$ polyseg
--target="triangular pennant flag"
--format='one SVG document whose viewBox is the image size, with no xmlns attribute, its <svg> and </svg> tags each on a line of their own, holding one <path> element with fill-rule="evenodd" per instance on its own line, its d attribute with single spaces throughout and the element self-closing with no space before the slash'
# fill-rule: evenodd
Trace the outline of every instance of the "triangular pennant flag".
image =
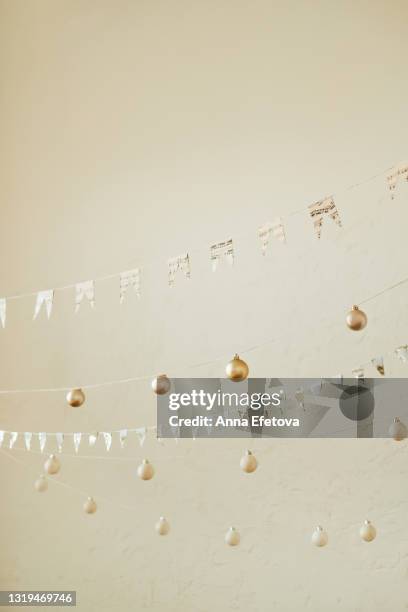
<svg viewBox="0 0 408 612">
<path fill-rule="evenodd" d="M 188 253 L 172 258 L 168 260 L 168 283 L 170 287 L 174 286 L 176 273 L 180 271 L 184 274 L 187 279 L 190 279 L 191 273 L 190 263 L 190 259 Z"/>
<path fill-rule="evenodd" d="M 43 452 L 45 448 L 46 443 L 47 435 L 45 432 L 42 432 L 38 433 L 38 434 L 40 449 L 40 451 Z"/>
<path fill-rule="evenodd" d="M 43 291 L 39 291 L 37 295 L 34 313 L 33 319 L 35 320 L 39 314 L 41 310 L 42 305 L 45 304 L 47 317 L 49 319 L 51 314 L 53 303 L 54 294 L 54 290 L 47 290 Z"/>
<path fill-rule="evenodd" d="M 33 436 L 32 432 L 25 432 L 24 435 L 26 450 L 29 451 L 30 451 L 31 446 L 32 434 Z"/>
<path fill-rule="evenodd" d="M 408 163 L 403 163 L 396 167 L 392 171 L 387 177 L 388 186 L 391 194 L 391 199 L 394 199 L 397 185 L 400 178 L 402 178 L 408 181 Z"/>
<path fill-rule="evenodd" d="M 11 449 L 13 448 L 15 443 L 17 440 L 18 436 L 18 432 L 10 432 L 9 447 Z"/>
<path fill-rule="evenodd" d="M 0 298 L 0 322 L 3 329 L 5 328 L 6 324 L 6 298 Z"/>
<path fill-rule="evenodd" d="M 121 448 L 124 448 L 128 435 L 128 431 L 127 429 L 123 429 L 119 431 L 119 437 Z"/>
<path fill-rule="evenodd" d="M 212 265 L 212 270 L 216 271 L 217 268 L 221 259 L 225 258 L 227 262 L 231 265 L 234 263 L 234 250 L 232 238 L 228 240 L 220 243 L 213 244 L 210 248 L 210 257 Z"/>
<path fill-rule="evenodd" d="M 258 229 L 258 235 L 261 242 L 261 246 L 262 254 L 265 255 L 270 241 L 271 236 L 284 243 L 286 239 L 284 228 L 281 218 L 277 218 L 274 222 L 268 222 L 266 223 Z"/>
<path fill-rule="evenodd" d="M 371 361 L 371 362 L 375 368 L 376 368 L 380 375 L 384 376 L 385 374 L 385 372 L 383 358 L 381 355 L 380 357 L 374 358 Z"/>
<path fill-rule="evenodd" d="M 360 379 L 363 379 L 364 377 L 364 369 L 363 367 L 359 367 L 352 370 L 353 377 Z"/>
<path fill-rule="evenodd" d="M 96 446 L 95 445 L 98 437 L 98 433 L 97 432 L 89 434 L 88 441 L 90 447 Z"/>
<path fill-rule="evenodd" d="M 61 454 L 63 448 L 64 434 L 60 432 L 59 432 L 55 434 L 58 450 Z"/>
<path fill-rule="evenodd" d="M 135 294 L 140 298 L 140 268 L 135 268 L 135 269 L 123 272 L 120 275 L 120 301 L 121 305 L 124 302 L 125 296 L 130 285 L 133 289 Z"/>
<path fill-rule="evenodd" d="M 0 447 L 1 449 L 4 439 L 5 432 L 1 430 L 0 433 Z"/>
<path fill-rule="evenodd" d="M 321 236 L 321 230 L 323 223 L 324 217 L 328 216 L 341 228 L 341 222 L 339 214 L 334 201 L 333 197 L 328 197 L 324 199 L 309 206 L 309 213 L 313 221 L 315 230 L 319 240 Z"/>
<path fill-rule="evenodd" d="M 395 352 L 399 360 L 403 362 L 403 363 L 407 363 L 408 361 L 408 345 L 404 345 L 395 349 Z"/>
<path fill-rule="evenodd" d="M 136 430 L 136 433 L 138 437 L 140 446 L 143 447 L 146 437 L 146 431 L 147 433 L 146 427 L 143 427 Z"/>
<path fill-rule="evenodd" d="M 75 452 L 76 453 L 78 453 L 79 448 L 82 436 L 82 433 L 78 432 L 73 434 L 73 441 Z"/>
<path fill-rule="evenodd" d="M 108 432 L 102 432 L 104 438 L 106 449 L 109 453 L 111 447 L 112 441 L 112 434 Z"/>
<path fill-rule="evenodd" d="M 94 280 L 82 282 L 77 284 L 75 288 L 75 313 L 79 312 L 78 311 L 85 296 L 89 302 L 92 308 L 94 308 L 95 303 Z"/>
<path fill-rule="evenodd" d="M 300 388 L 296 390 L 295 394 L 295 398 L 300 408 L 304 409 L 304 390 L 301 388 Z"/>
</svg>

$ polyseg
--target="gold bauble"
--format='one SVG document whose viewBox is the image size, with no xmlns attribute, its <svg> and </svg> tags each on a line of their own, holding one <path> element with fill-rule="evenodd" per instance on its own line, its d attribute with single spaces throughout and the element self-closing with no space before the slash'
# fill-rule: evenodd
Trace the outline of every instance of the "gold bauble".
<svg viewBox="0 0 408 612">
<path fill-rule="evenodd" d="M 239 382 L 244 380 L 248 377 L 249 371 L 248 366 L 245 361 L 241 360 L 237 354 L 235 354 L 234 358 L 227 364 L 226 369 L 226 374 L 229 379 L 235 382 Z"/>
<path fill-rule="evenodd" d="M 153 379 L 152 384 L 152 388 L 154 392 L 158 395 L 163 395 L 167 393 L 170 389 L 171 385 L 171 383 L 169 379 L 165 374 L 162 374 Z"/>
<path fill-rule="evenodd" d="M 158 534 L 163 536 L 168 534 L 170 529 L 170 526 L 168 522 L 164 517 L 160 517 L 159 521 L 156 523 L 155 528 Z"/>
<path fill-rule="evenodd" d="M 367 324 L 367 316 L 364 311 L 360 310 L 355 304 L 347 315 L 346 322 L 349 328 L 354 331 L 359 331 L 365 328 Z"/>
<path fill-rule="evenodd" d="M 47 474 L 53 475 L 59 472 L 60 468 L 60 463 L 58 459 L 55 455 L 50 455 L 48 459 L 46 460 L 44 465 L 44 469 Z"/>
<path fill-rule="evenodd" d="M 48 488 L 48 484 L 47 480 L 44 475 L 42 475 L 35 481 L 34 486 L 37 492 L 45 492 Z"/>
<path fill-rule="evenodd" d="M 258 463 L 255 457 L 251 452 L 250 450 L 247 450 L 245 454 L 241 459 L 240 462 L 240 466 L 243 471 L 247 473 L 251 473 L 255 471 L 257 468 Z"/>
<path fill-rule="evenodd" d="M 321 526 L 318 526 L 314 532 L 313 532 L 311 540 L 314 545 L 318 547 L 323 547 L 327 545 L 328 541 L 328 536 Z"/>
<path fill-rule="evenodd" d="M 143 461 L 138 467 L 137 472 L 139 477 L 143 480 L 149 480 L 153 478 L 154 474 L 154 469 L 152 465 L 147 459 L 143 459 Z"/>
<path fill-rule="evenodd" d="M 96 512 L 97 508 L 97 504 L 96 503 L 92 497 L 88 497 L 83 506 L 84 511 L 88 514 L 92 514 Z"/>
<path fill-rule="evenodd" d="M 68 404 L 72 407 L 78 407 L 82 406 L 85 401 L 85 395 L 81 388 L 77 388 L 70 390 L 67 394 L 66 399 Z"/>
<path fill-rule="evenodd" d="M 363 541 L 370 542 L 374 540 L 376 536 L 376 530 L 369 520 L 366 520 L 360 529 L 360 536 Z"/>
<path fill-rule="evenodd" d="M 404 423 L 401 422 L 399 418 L 396 417 L 391 425 L 389 429 L 389 433 L 392 438 L 396 441 L 400 441 L 404 440 L 407 436 L 408 430 L 407 432 L 407 428 Z"/>
<path fill-rule="evenodd" d="M 225 535 L 225 542 L 230 546 L 237 546 L 240 542 L 240 535 L 238 531 L 234 527 L 230 527 Z"/>
</svg>

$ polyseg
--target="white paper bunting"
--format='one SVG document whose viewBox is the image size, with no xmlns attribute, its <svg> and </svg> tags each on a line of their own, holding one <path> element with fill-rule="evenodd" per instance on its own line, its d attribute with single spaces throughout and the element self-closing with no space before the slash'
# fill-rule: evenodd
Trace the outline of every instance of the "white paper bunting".
<svg viewBox="0 0 408 612">
<path fill-rule="evenodd" d="M 102 432 L 105 443 L 106 449 L 109 453 L 111 447 L 112 441 L 112 434 L 108 432 Z"/>
<path fill-rule="evenodd" d="M 128 435 L 128 431 L 127 429 L 123 429 L 119 431 L 119 439 L 121 447 L 122 448 L 126 447 L 125 446 Z"/>
<path fill-rule="evenodd" d="M 79 448 L 82 436 L 82 433 L 78 432 L 73 434 L 73 441 L 75 452 L 76 453 L 78 453 Z"/>
<path fill-rule="evenodd" d="M 0 320 L 2 328 L 4 329 L 6 325 L 6 308 L 7 304 L 6 302 L 6 298 L 0 298 Z"/>
<path fill-rule="evenodd" d="M 389 189 L 391 195 L 391 199 L 394 199 L 397 185 L 400 179 L 404 179 L 408 182 L 408 163 L 404 163 L 393 169 L 393 171 L 387 176 L 387 180 Z"/>
<path fill-rule="evenodd" d="M 131 270 L 120 273 L 120 303 L 123 303 L 127 292 L 129 287 L 132 287 L 135 294 L 140 298 L 140 268 L 136 268 Z"/>
<path fill-rule="evenodd" d="M 139 428 L 136 430 L 137 438 L 138 436 L 140 446 L 143 447 L 146 437 L 147 430 L 146 427 L 141 427 L 143 428 Z"/>
<path fill-rule="evenodd" d="M 408 345 L 404 345 L 399 347 L 395 350 L 396 356 L 397 354 L 398 359 L 404 363 L 408 363 Z"/>
<path fill-rule="evenodd" d="M 27 452 L 28 451 L 30 451 L 31 445 L 32 436 L 33 436 L 32 432 L 25 432 L 24 435 L 25 444 Z"/>
<path fill-rule="evenodd" d="M 352 370 L 353 377 L 360 379 L 363 379 L 364 377 L 364 369 L 363 367 L 359 367 Z"/>
<path fill-rule="evenodd" d="M 54 290 L 46 290 L 44 291 L 40 291 L 37 295 L 33 319 L 34 320 L 37 318 L 41 310 L 43 304 L 45 304 L 46 311 L 47 317 L 49 320 L 52 310 L 54 294 Z"/>
<path fill-rule="evenodd" d="M 341 220 L 333 198 L 334 197 L 328 197 L 324 199 L 309 206 L 309 213 L 313 221 L 316 234 L 318 239 L 320 239 L 323 222 L 325 216 L 329 216 L 340 228 L 341 226 Z"/>
<path fill-rule="evenodd" d="M 0 433 L 0 447 L 1 449 L 4 440 L 5 432 L 1 430 Z"/>
<path fill-rule="evenodd" d="M 94 308 L 95 302 L 94 280 L 82 282 L 77 284 L 75 288 L 75 312 L 78 312 L 84 297 L 89 301 L 92 308 Z"/>
<path fill-rule="evenodd" d="M 42 432 L 38 433 L 38 434 L 40 450 L 42 452 L 44 451 L 46 444 L 47 436 L 46 432 Z"/>
<path fill-rule="evenodd" d="M 263 255 L 265 255 L 270 241 L 271 236 L 272 236 L 282 243 L 286 242 L 285 230 L 281 218 L 277 218 L 275 221 L 266 223 L 258 229 L 258 235 L 261 242 L 261 250 Z"/>
<path fill-rule="evenodd" d="M 373 358 L 371 361 L 372 365 L 374 366 L 381 376 L 384 376 L 385 374 L 384 364 L 383 357 L 381 356 L 379 357 Z"/>
<path fill-rule="evenodd" d="M 225 258 L 228 264 L 233 265 L 234 261 L 234 250 L 232 238 L 228 240 L 220 243 L 213 244 L 210 248 L 210 257 L 212 264 L 212 270 L 216 271 L 217 268 L 221 259 Z"/>
<path fill-rule="evenodd" d="M 98 433 L 96 432 L 89 434 L 88 441 L 90 447 L 96 446 L 95 445 L 98 437 Z"/>
<path fill-rule="evenodd" d="M 168 283 L 170 287 L 174 286 L 176 273 L 179 271 L 183 273 L 187 279 L 190 279 L 191 273 L 190 263 L 190 259 L 188 253 L 187 253 L 168 259 Z"/>
<path fill-rule="evenodd" d="M 14 446 L 17 440 L 18 436 L 18 432 L 10 432 L 9 444 L 9 448 L 12 449 Z"/>
<path fill-rule="evenodd" d="M 58 449 L 59 453 L 61 453 L 63 448 L 64 436 L 64 434 L 60 432 L 57 432 L 55 435 Z"/>
</svg>

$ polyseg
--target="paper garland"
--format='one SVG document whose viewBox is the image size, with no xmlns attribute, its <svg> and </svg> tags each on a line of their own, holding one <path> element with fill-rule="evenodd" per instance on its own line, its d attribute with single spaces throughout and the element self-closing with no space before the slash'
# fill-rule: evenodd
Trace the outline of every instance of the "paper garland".
<svg viewBox="0 0 408 612">
<path fill-rule="evenodd" d="M 124 303 L 125 296 L 127 292 L 129 287 L 132 287 L 134 292 L 139 299 L 141 295 L 140 290 L 140 268 L 136 268 L 131 270 L 120 273 L 120 304 Z"/>
<path fill-rule="evenodd" d="M 172 258 L 168 260 L 168 283 L 170 287 L 174 286 L 176 273 L 179 271 L 184 273 L 185 277 L 189 279 L 191 275 L 190 260 L 188 253 Z"/>
<path fill-rule="evenodd" d="M 77 283 L 75 291 L 75 312 L 77 313 L 79 310 L 83 300 L 85 297 L 89 301 L 91 308 L 94 308 L 95 302 L 94 280 L 85 281 L 85 282 Z"/>
<path fill-rule="evenodd" d="M 333 197 L 328 197 L 309 206 L 309 213 L 313 221 L 314 226 L 316 234 L 319 240 L 321 236 L 322 227 L 325 216 L 329 216 L 340 228 L 341 226 L 341 222 L 339 214 L 334 201 Z"/>
<path fill-rule="evenodd" d="M 6 324 L 6 298 L 0 298 L 0 322 L 3 329 L 5 328 Z"/>
<path fill-rule="evenodd" d="M 229 265 L 233 265 L 234 261 L 234 250 L 232 238 L 223 242 L 218 243 L 214 244 L 210 247 L 210 258 L 212 265 L 212 270 L 215 271 L 218 267 L 221 260 L 225 259 Z"/>
<path fill-rule="evenodd" d="M 280 242 L 285 243 L 286 239 L 284 227 L 281 218 L 277 218 L 274 222 L 268 222 L 266 223 L 258 229 L 258 234 L 261 244 L 261 251 L 263 255 L 265 255 L 270 241 L 271 235 Z"/>
<path fill-rule="evenodd" d="M 39 314 L 43 304 L 45 304 L 46 312 L 48 320 L 50 318 L 53 304 L 54 290 L 50 289 L 52 290 L 40 291 L 37 296 L 33 318 L 34 321 L 37 318 Z"/>
<path fill-rule="evenodd" d="M 392 172 L 387 176 L 388 187 L 391 194 L 391 199 L 394 199 L 397 185 L 400 178 L 408 181 L 408 163 L 404 163 L 394 168 Z"/>
</svg>

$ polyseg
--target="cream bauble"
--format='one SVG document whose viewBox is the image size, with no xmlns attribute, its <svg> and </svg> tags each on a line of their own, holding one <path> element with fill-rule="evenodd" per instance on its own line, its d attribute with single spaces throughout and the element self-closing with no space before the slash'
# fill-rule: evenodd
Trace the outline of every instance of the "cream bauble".
<svg viewBox="0 0 408 612">
<path fill-rule="evenodd" d="M 49 456 L 49 458 L 45 461 L 44 465 L 44 469 L 47 474 L 52 475 L 56 474 L 59 472 L 60 468 L 60 463 L 57 457 L 53 454 Z"/>
<path fill-rule="evenodd" d="M 323 547 L 327 545 L 328 541 L 328 534 L 323 530 L 324 529 L 320 526 L 319 525 L 313 533 L 311 539 L 312 544 L 313 544 L 318 547 Z"/>
<path fill-rule="evenodd" d="M 137 472 L 139 477 L 143 480 L 149 480 L 153 478 L 154 474 L 154 469 L 152 465 L 147 459 L 143 459 L 143 461 L 138 467 Z"/>
<path fill-rule="evenodd" d="M 82 406 L 85 401 L 85 395 L 81 388 L 77 388 L 70 390 L 67 394 L 66 399 L 68 404 L 72 407 L 78 407 Z"/>
<path fill-rule="evenodd" d="M 153 379 L 152 384 L 152 388 L 154 392 L 158 395 L 163 395 L 167 393 L 170 389 L 171 385 L 171 381 L 169 379 L 165 374 L 162 374 Z"/>
<path fill-rule="evenodd" d="M 389 433 L 392 438 L 396 441 L 401 441 L 407 437 L 408 430 L 404 423 L 401 422 L 399 418 L 395 418 L 389 429 Z"/>
<path fill-rule="evenodd" d="M 366 542 L 370 542 L 374 540 L 376 536 L 376 530 L 369 520 L 366 520 L 360 529 L 360 536 L 362 540 Z"/>
<path fill-rule="evenodd" d="M 156 523 L 155 528 L 158 534 L 163 536 L 168 534 L 170 530 L 170 526 L 168 522 L 164 517 L 160 517 L 159 521 Z"/>
<path fill-rule="evenodd" d="M 237 546 L 240 542 L 240 535 L 238 531 L 237 531 L 235 527 L 230 527 L 226 533 L 225 536 L 225 542 L 230 546 Z"/>
<path fill-rule="evenodd" d="M 365 328 L 367 324 L 367 315 L 354 304 L 351 311 L 347 314 L 346 321 L 347 325 L 351 330 L 355 331 L 359 331 Z"/>
<path fill-rule="evenodd" d="M 226 374 L 229 379 L 235 382 L 240 382 L 244 380 L 248 377 L 249 371 L 248 366 L 236 353 L 232 360 L 227 364 L 226 369 Z"/>
<path fill-rule="evenodd" d="M 48 484 L 47 480 L 44 475 L 42 475 L 35 481 L 34 486 L 36 491 L 41 492 L 45 492 L 48 488 Z"/>
<path fill-rule="evenodd" d="M 97 505 L 95 501 L 92 497 L 88 497 L 83 506 L 84 511 L 88 514 L 92 514 L 96 512 L 97 508 Z"/>
<path fill-rule="evenodd" d="M 247 473 L 251 473 L 255 471 L 256 470 L 258 465 L 257 461 L 255 457 L 251 452 L 250 450 L 247 450 L 245 454 L 241 459 L 240 462 L 240 466 L 243 471 Z"/>
</svg>

